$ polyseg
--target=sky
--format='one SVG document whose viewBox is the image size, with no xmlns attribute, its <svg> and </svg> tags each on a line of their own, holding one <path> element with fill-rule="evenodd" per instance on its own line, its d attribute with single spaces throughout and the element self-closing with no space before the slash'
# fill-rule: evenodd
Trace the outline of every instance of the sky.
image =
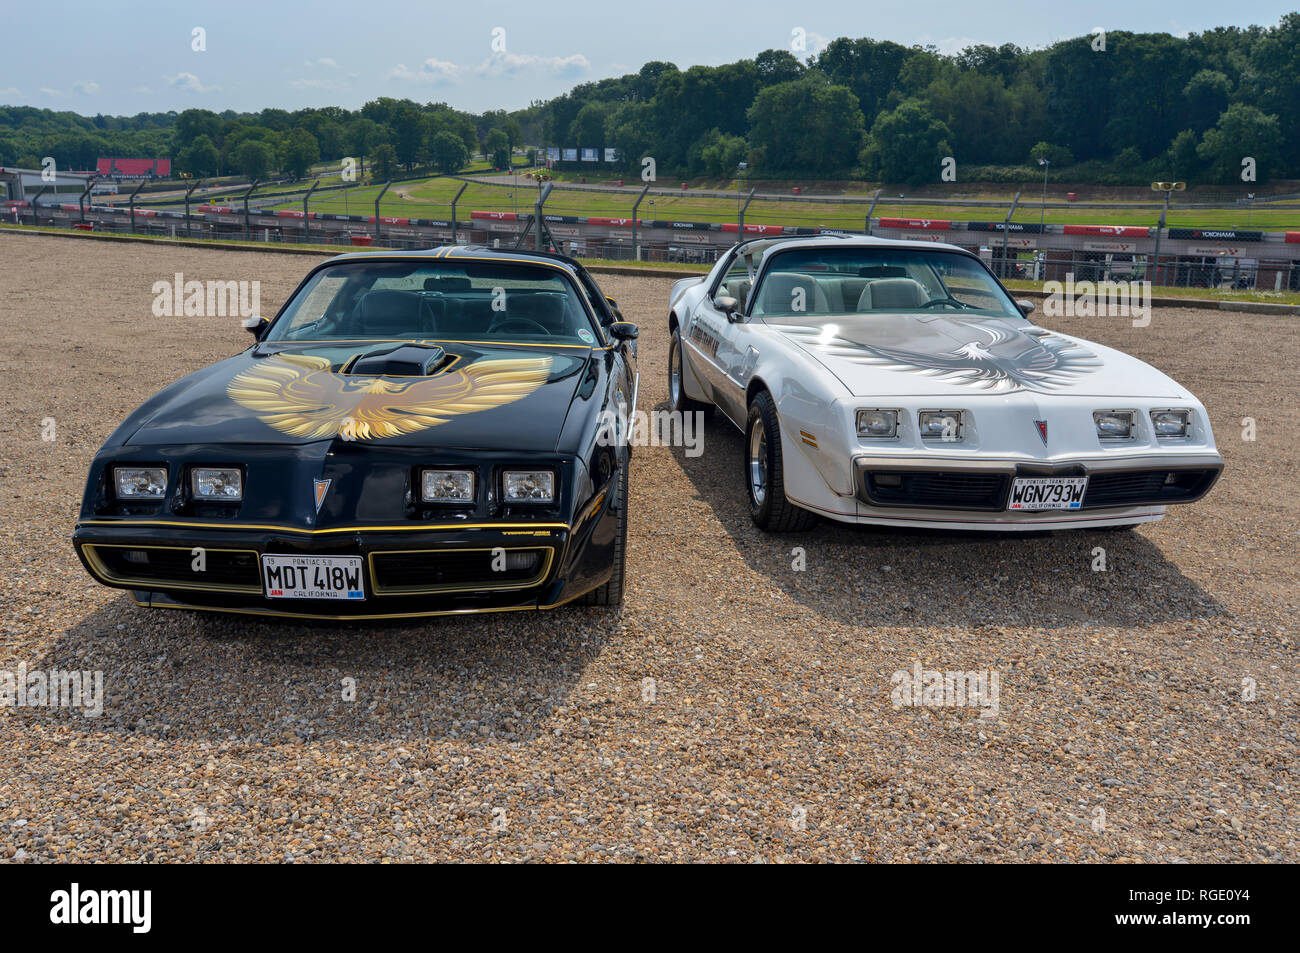
<svg viewBox="0 0 1300 953">
<path fill-rule="evenodd" d="M 1296 3 L 1189 0 L 1159 3 L 1107 0 L 1065 5 L 1044 0 L 954 0 L 881 3 L 874 0 L 697 2 L 633 0 L 498 0 L 494 3 L 391 0 L 222 2 L 14 2 L 4 14 L 5 51 L 0 61 L 0 103 L 121 116 L 193 108 L 242 111 L 336 105 L 354 109 L 380 95 L 447 104 L 472 112 L 517 108 L 561 94 L 579 83 L 632 72 L 649 60 L 667 60 L 682 68 L 731 62 L 768 49 L 791 49 L 802 60 L 832 38 L 868 36 L 953 53 L 971 44 L 1012 42 L 1032 49 L 1101 29 L 1186 34 L 1220 26 L 1275 25 Z"/>
</svg>

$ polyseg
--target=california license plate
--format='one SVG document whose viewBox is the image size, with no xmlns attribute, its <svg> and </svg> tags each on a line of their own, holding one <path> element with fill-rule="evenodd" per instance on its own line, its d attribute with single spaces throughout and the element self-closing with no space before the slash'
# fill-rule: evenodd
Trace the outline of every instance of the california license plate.
<svg viewBox="0 0 1300 953">
<path fill-rule="evenodd" d="M 265 593 L 268 598 L 358 600 L 365 599 L 361 557 L 277 555 L 262 555 L 262 565 Z"/>
<path fill-rule="evenodd" d="M 1036 478 L 1020 477 L 1014 479 L 1007 509 L 1012 511 L 1069 510 L 1080 509 L 1089 478 L 1085 477 Z"/>
</svg>

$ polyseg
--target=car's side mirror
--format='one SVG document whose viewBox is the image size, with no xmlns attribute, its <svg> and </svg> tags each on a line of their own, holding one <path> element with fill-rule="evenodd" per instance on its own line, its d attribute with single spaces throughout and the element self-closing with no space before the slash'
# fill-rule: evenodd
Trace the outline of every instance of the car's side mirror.
<svg viewBox="0 0 1300 953">
<path fill-rule="evenodd" d="M 265 330 L 269 325 L 265 318 L 259 315 L 253 315 L 242 320 L 242 326 L 253 335 L 259 342 Z"/>
<path fill-rule="evenodd" d="M 614 322 L 608 326 L 608 331 L 612 337 L 621 342 L 632 341 L 637 339 L 639 335 L 639 329 L 637 325 L 627 322 Z"/>
<path fill-rule="evenodd" d="M 718 310 L 727 315 L 729 321 L 736 322 L 739 318 L 739 302 L 735 297 L 723 295 L 714 298 L 714 305 Z"/>
<path fill-rule="evenodd" d="M 1031 313 L 1036 309 L 1036 305 L 1032 300 L 1026 299 L 1016 299 L 1015 304 L 1022 314 L 1027 315 Z"/>
</svg>

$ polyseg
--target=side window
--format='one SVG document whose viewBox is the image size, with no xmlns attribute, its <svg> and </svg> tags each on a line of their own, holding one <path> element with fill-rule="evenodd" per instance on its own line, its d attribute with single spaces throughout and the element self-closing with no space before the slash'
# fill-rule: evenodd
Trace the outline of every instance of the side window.
<svg viewBox="0 0 1300 953">
<path fill-rule="evenodd" d="M 593 311 L 602 325 L 607 325 L 613 322 L 614 318 L 612 311 L 599 290 L 587 275 L 579 272 L 579 281 L 582 291 Z"/>
<path fill-rule="evenodd" d="M 729 265 L 719 284 L 714 296 L 725 295 L 736 298 L 739 303 L 741 312 L 745 312 L 751 286 L 749 274 L 749 259 L 742 254 L 737 256 Z"/>
</svg>

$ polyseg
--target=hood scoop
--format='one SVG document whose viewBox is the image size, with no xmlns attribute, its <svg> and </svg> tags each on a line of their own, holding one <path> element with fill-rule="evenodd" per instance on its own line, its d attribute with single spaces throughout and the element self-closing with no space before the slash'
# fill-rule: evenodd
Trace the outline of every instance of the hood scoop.
<svg viewBox="0 0 1300 953">
<path fill-rule="evenodd" d="M 357 356 L 341 370 L 343 374 L 363 376 L 415 377 L 429 376 L 436 373 L 452 360 L 442 347 L 434 345 L 410 344 L 397 346 Z"/>
</svg>

